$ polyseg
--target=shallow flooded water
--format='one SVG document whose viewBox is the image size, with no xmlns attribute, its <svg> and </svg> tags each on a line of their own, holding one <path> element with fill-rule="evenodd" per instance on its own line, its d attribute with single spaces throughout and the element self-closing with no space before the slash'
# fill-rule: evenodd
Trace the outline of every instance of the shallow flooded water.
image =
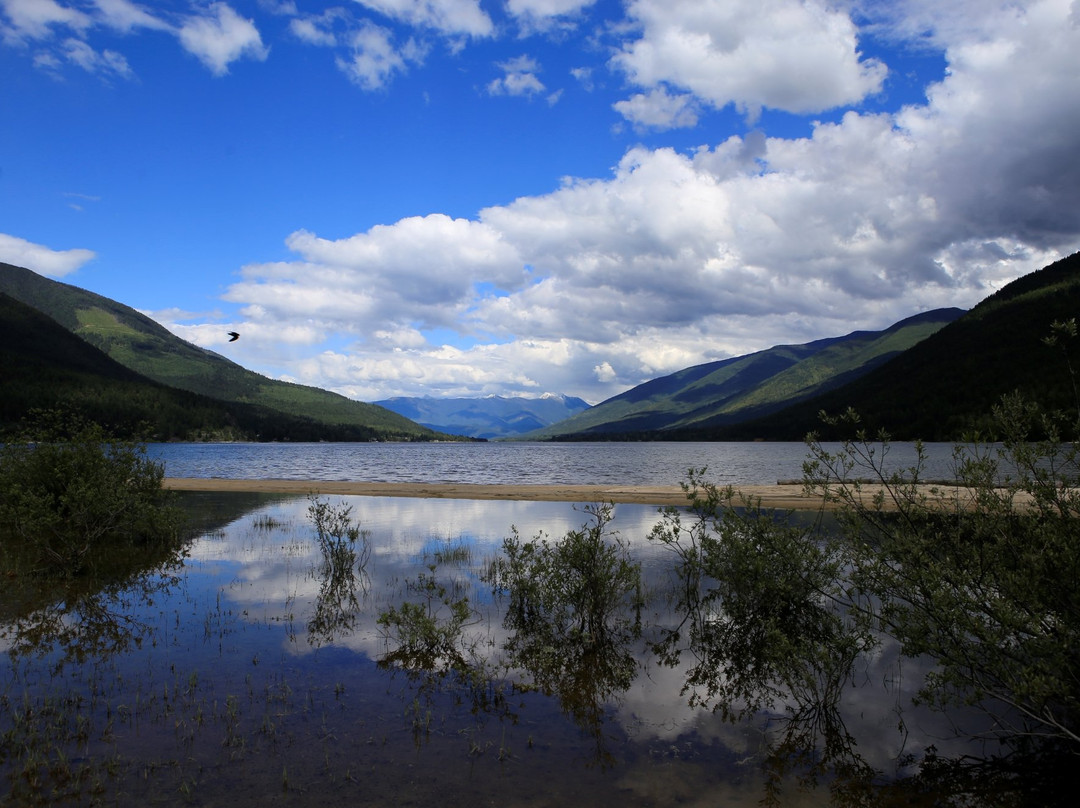
<svg viewBox="0 0 1080 808">
<path fill-rule="evenodd" d="M 645 538 L 658 519 L 655 507 L 619 505 L 610 526 L 644 576 L 633 611 L 610 612 L 603 637 L 525 635 L 485 577 L 513 527 L 526 540 L 541 532 L 556 540 L 589 522 L 588 513 L 564 503 L 348 498 L 325 499 L 363 529 L 344 562 L 321 544 L 305 498 L 190 493 L 182 499 L 197 529 L 179 562 L 85 591 L 4 597 L 0 641 L 6 659 L 0 674 L 0 769 L 10 804 L 73 803 L 176 805 L 752 805 L 772 796 L 784 805 L 889 801 L 894 786 L 930 744 L 946 755 L 981 751 L 955 738 L 955 717 L 912 711 L 907 703 L 923 672 L 884 649 L 847 683 L 837 716 L 809 715 L 788 702 L 737 721 L 690 702 L 686 662 L 666 667 L 649 649 L 656 630 L 677 626 L 683 617 L 672 611 L 672 554 Z M 822 733 L 835 718 L 857 752 L 830 760 Z M 782 745 L 794 738 L 809 739 L 808 749 Z"/>
</svg>

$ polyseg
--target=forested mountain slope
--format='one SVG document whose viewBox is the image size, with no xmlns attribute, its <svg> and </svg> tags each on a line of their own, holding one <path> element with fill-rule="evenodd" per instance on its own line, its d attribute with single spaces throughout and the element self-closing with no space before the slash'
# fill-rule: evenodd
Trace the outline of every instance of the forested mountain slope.
<svg viewBox="0 0 1080 808">
<path fill-rule="evenodd" d="M 113 437 L 159 440 L 369 440 L 378 433 L 358 426 L 329 425 L 250 404 L 227 402 L 160 384 L 122 365 L 41 312 L 0 291 L 0 378 L 4 387 L 0 400 L 0 434 L 18 431 L 34 409 L 72 412 L 100 425 Z"/>
<path fill-rule="evenodd" d="M 824 339 L 801 345 L 782 345 L 748 355 L 691 367 L 637 386 L 586 411 L 528 436 L 543 438 L 572 434 L 579 439 L 609 436 L 643 437 L 655 432 L 664 433 L 708 424 L 741 422 L 774 411 L 833 388 L 866 373 L 923 340 L 964 313 L 959 309 L 943 309 L 912 316 L 882 331 L 857 331 L 842 337 Z"/>
<path fill-rule="evenodd" d="M 402 416 L 376 405 L 355 401 L 329 391 L 271 379 L 244 368 L 221 355 L 186 342 L 146 316 L 125 305 L 77 287 L 47 279 L 26 269 L 0 263 L 0 291 L 42 312 L 126 367 L 162 384 L 229 402 L 255 405 L 332 426 L 344 426 L 370 430 L 370 436 L 388 439 L 431 439 L 440 436 Z"/>
<path fill-rule="evenodd" d="M 858 412 L 869 430 L 885 429 L 896 439 L 957 440 L 988 425 L 987 415 L 1003 395 L 1017 391 L 1047 407 L 1076 412 L 1077 406 L 1073 373 L 1080 373 L 1080 339 L 1051 348 L 1042 341 L 1051 334 L 1051 324 L 1080 316 L 1080 252 L 1018 279 L 985 299 L 967 314 L 862 378 L 833 391 L 761 419 L 733 426 L 714 421 L 666 438 L 725 440 L 764 439 L 800 440 L 811 430 L 829 436 L 818 415 L 822 411 L 838 415 L 850 407 Z"/>
</svg>

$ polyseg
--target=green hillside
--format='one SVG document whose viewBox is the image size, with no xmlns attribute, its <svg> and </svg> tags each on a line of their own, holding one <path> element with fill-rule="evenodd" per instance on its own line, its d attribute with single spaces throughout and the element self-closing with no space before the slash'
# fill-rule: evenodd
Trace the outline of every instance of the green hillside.
<svg viewBox="0 0 1080 808">
<path fill-rule="evenodd" d="M 73 411 L 102 426 L 114 437 L 164 440 L 368 440 L 377 436 L 374 430 L 353 426 L 333 426 L 250 404 L 224 402 L 154 382 L 124 367 L 41 312 L 0 292 L 0 376 L 3 380 L 3 393 L 0 397 L 0 435 L 18 431 L 33 409 Z"/>
<path fill-rule="evenodd" d="M 156 322 L 125 305 L 77 287 L 53 281 L 22 268 L 0 263 L 0 291 L 42 312 L 124 366 L 156 382 L 226 402 L 254 406 L 334 427 L 341 435 L 360 430 L 374 438 L 423 440 L 444 437 L 384 408 L 360 402 L 320 389 L 270 379 L 244 368 L 218 354 L 193 345 L 177 337 Z"/>
<path fill-rule="evenodd" d="M 987 426 L 987 412 L 1006 394 L 1017 390 L 1051 408 L 1072 410 L 1077 407 L 1068 363 L 1060 348 L 1050 348 L 1042 342 L 1051 333 L 1051 323 L 1080 316 L 1080 252 L 1019 279 L 990 296 L 959 319 L 872 372 L 836 390 L 758 420 L 732 426 L 715 421 L 667 438 L 725 440 L 764 439 L 799 440 L 809 431 L 823 429 L 818 412 L 840 413 L 850 407 L 859 412 L 869 430 L 884 429 L 897 439 L 952 440 Z M 1072 344 L 1069 361 L 1073 370 L 1080 374 L 1080 344 Z"/>
<path fill-rule="evenodd" d="M 545 438 L 573 434 L 578 439 L 647 435 L 654 432 L 666 433 L 705 424 L 736 423 L 758 417 L 829 390 L 869 371 L 927 337 L 964 313 L 958 309 L 944 309 L 913 316 L 881 332 L 856 331 L 843 337 L 824 339 L 802 345 L 778 346 L 749 355 L 696 366 L 645 383 L 566 420 L 527 436 Z"/>
</svg>

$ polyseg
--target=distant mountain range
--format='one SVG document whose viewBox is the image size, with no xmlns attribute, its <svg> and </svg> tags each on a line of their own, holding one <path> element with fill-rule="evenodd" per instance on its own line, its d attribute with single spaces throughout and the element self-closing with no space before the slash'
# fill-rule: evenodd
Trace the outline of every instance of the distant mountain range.
<svg viewBox="0 0 1080 808">
<path fill-rule="evenodd" d="M 490 396 L 482 398 L 460 398 L 398 397 L 373 402 L 436 431 L 485 439 L 495 439 L 512 437 L 536 430 L 568 418 L 589 408 L 589 404 L 580 398 L 551 394 L 536 398 Z"/>
<path fill-rule="evenodd" d="M 29 270 L 0 262 L 0 293 L 7 295 L 0 327 L 5 343 L 0 367 L 4 375 L 3 418 L 9 427 L 31 406 L 52 406 L 63 403 L 96 413 L 114 426 L 134 418 L 149 422 L 158 439 L 421 440 L 448 438 L 383 408 L 316 388 L 269 379 L 208 350 L 190 344 L 132 308 L 96 294 L 37 275 Z M 74 343 L 61 332 L 65 331 L 82 339 Z M 26 312 L 25 306 L 34 309 L 40 317 Z"/>
</svg>

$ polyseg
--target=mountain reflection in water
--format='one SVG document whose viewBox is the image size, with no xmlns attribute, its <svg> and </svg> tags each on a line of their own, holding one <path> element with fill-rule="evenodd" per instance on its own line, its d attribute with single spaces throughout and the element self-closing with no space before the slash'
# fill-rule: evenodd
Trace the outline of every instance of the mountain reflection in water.
<svg viewBox="0 0 1080 808">
<path fill-rule="evenodd" d="M 494 592 L 492 570 L 513 527 L 524 541 L 545 533 L 552 545 L 593 518 L 580 507 L 557 503 L 334 497 L 324 502 L 348 511 L 363 532 L 333 551 L 312 525 L 309 498 L 200 493 L 182 497 L 198 534 L 169 557 L 150 559 L 96 585 L 51 584 L 33 594 L 7 579 L 0 602 L 0 644 L 8 662 L 0 674 L 0 765 L 11 804 L 58 801 L 262 805 L 272 796 L 297 804 L 545 804 L 634 805 L 795 803 L 878 804 L 911 800 L 919 790 L 905 780 L 928 749 L 945 759 L 993 751 L 956 737 L 957 727 L 975 734 L 979 717 L 921 712 L 909 704 L 925 670 L 888 647 L 857 666 L 855 678 L 822 668 L 814 694 L 784 694 L 767 704 L 693 705 L 691 676 L 704 657 L 694 649 L 669 660 L 656 652 L 690 618 L 674 555 L 645 538 L 659 519 L 655 507 L 618 505 L 608 529 L 617 532 L 628 563 L 640 564 L 640 586 L 609 599 L 591 621 L 576 621 L 558 601 L 515 614 L 513 592 Z M 719 668 L 711 674 L 726 680 L 740 673 Z"/>
</svg>

